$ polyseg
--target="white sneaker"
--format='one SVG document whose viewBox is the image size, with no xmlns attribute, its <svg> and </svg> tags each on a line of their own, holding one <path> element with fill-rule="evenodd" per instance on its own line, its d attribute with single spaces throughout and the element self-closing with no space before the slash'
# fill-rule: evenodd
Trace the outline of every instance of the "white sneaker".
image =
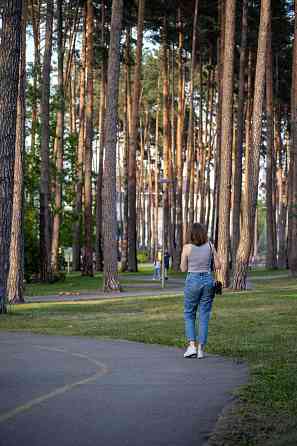
<svg viewBox="0 0 297 446">
<path fill-rule="evenodd" d="M 194 346 L 189 345 L 185 353 L 184 354 L 184 358 L 196 358 L 197 356 L 197 348 Z"/>
<path fill-rule="evenodd" d="M 198 359 L 200 359 L 204 358 L 204 351 L 203 349 L 199 344 L 198 349 Z"/>
</svg>

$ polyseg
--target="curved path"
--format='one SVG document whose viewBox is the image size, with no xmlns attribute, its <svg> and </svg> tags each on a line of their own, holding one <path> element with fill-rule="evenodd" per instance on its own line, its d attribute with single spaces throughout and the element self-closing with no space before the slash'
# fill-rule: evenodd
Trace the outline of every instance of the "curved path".
<svg viewBox="0 0 297 446">
<path fill-rule="evenodd" d="M 247 366 L 216 356 L 208 356 L 202 360 L 185 360 L 181 349 L 121 341 L 106 341 L 75 337 L 57 337 L 18 333 L 0 332 L 0 353 L 1 357 L 0 378 L 0 446 L 7 446 L 99 446 L 103 445 L 114 446 L 198 446 L 206 444 L 208 436 L 224 406 L 231 402 L 233 390 L 248 380 Z"/>
</svg>

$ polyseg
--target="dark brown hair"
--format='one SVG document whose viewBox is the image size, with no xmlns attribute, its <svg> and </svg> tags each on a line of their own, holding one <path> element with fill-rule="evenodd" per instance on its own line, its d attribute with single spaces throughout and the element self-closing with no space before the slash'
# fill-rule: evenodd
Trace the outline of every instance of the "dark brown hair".
<svg viewBox="0 0 297 446">
<path fill-rule="evenodd" d="M 197 246 L 200 246 L 206 243 L 208 240 L 207 230 L 206 230 L 205 226 L 199 223 L 194 223 L 191 228 L 189 232 L 188 243 L 191 243 Z"/>
</svg>

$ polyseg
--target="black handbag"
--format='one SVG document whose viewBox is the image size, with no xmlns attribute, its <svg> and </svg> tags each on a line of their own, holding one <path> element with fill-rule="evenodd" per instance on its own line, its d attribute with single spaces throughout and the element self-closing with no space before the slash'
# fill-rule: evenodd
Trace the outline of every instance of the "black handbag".
<svg viewBox="0 0 297 446">
<path fill-rule="evenodd" d="M 222 291 L 223 285 L 222 287 L 222 282 L 221 282 L 217 280 L 215 280 L 214 283 L 214 290 L 215 294 L 222 295 Z"/>
<path fill-rule="evenodd" d="M 222 295 L 222 292 L 223 286 L 221 281 L 215 279 L 214 282 L 214 290 L 215 294 Z M 215 273 L 215 269 L 214 254 L 211 243 L 209 243 L 211 254 L 211 260 L 210 265 L 211 267 L 211 271 Z"/>
<path fill-rule="evenodd" d="M 0 287 L 0 314 L 8 313 L 7 312 L 7 311 L 5 303 L 5 295 L 4 288 L 2 287 Z"/>
</svg>

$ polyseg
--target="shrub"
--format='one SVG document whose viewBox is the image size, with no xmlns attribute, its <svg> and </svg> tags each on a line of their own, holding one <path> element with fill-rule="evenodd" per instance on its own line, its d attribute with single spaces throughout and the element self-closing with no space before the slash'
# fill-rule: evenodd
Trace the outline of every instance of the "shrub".
<svg viewBox="0 0 297 446">
<path fill-rule="evenodd" d="M 137 261 L 140 263 L 147 263 L 149 260 L 149 253 L 146 251 L 144 250 L 142 250 L 137 252 Z"/>
</svg>

